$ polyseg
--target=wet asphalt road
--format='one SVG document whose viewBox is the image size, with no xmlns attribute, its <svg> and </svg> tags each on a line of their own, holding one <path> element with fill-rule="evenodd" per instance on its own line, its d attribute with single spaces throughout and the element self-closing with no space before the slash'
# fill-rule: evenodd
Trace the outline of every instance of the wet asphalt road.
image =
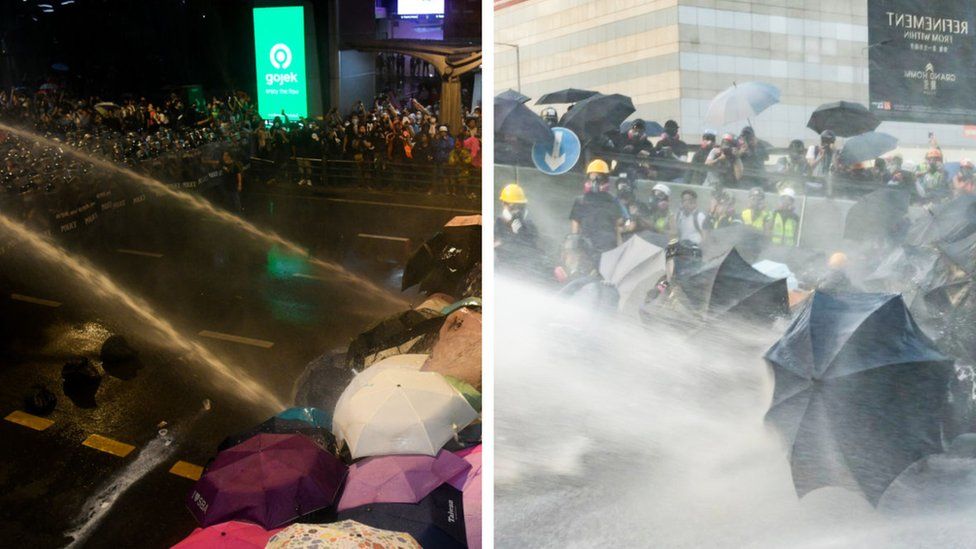
<svg viewBox="0 0 976 549">
<path fill-rule="evenodd" d="M 80 547 L 166 547 L 185 537 L 196 525 L 183 503 L 193 481 L 167 472 L 178 459 L 203 466 L 224 437 L 266 419 L 274 410 L 257 408 L 235 395 L 231 384 L 219 381 L 194 359 L 163 340 L 137 316 L 76 280 L 63 267 L 37 258 L 26 245 L 17 245 L 0 258 L 0 418 L 20 408 L 33 383 L 43 383 L 60 397 L 51 428 L 39 432 L 4 420 L 0 424 L 0 546 L 63 547 L 72 541 L 65 533 L 89 522 Z M 141 298 L 188 339 L 200 343 L 227 364 L 250 374 L 280 400 L 290 402 L 295 380 L 310 360 L 347 342 L 373 322 L 405 306 L 348 283 L 300 258 L 276 255 L 269 246 L 157 199 L 141 209 L 105 220 L 98 231 L 56 239 L 71 253 L 85 258 L 121 286 Z M 422 195 L 382 193 L 313 193 L 303 188 L 253 190 L 245 199 L 246 218 L 262 228 L 270 228 L 310 249 L 315 257 L 335 261 L 398 294 L 398 273 L 409 247 L 418 244 L 451 217 L 477 207 L 474 203 L 432 199 Z M 95 406 L 65 397 L 60 386 L 61 367 L 67 358 L 81 355 L 97 361 L 101 343 L 111 334 L 123 334 L 139 352 L 142 367 L 131 380 L 105 374 L 95 396 Z M 136 446 L 124 459 L 80 444 L 93 433 Z M 202 330 L 261 340 L 263 347 L 198 336 Z M 11 293 L 61 303 L 56 307 L 11 299 Z M 173 444 L 164 445 L 158 435 L 158 422 L 165 421 Z M 202 411 L 204 398 L 213 401 L 211 411 Z M 108 505 L 90 500 L 102 492 Z M 125 474 L 136 482 L 115 482 Z"/>
</svg>

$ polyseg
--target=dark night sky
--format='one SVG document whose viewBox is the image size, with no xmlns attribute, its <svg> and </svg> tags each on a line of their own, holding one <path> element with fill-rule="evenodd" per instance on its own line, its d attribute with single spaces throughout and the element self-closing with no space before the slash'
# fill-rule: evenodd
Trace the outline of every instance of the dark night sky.
<svg viewBox="0 0 976 549">
<path fill-rule="evenodd" d="M 68 78 L 83 78 L 86 90 L 94 92 L 119 93 L 126 92 L 143 93 L 161 89 L 164 85 L 200 84 L 209 89 L 247 88 L 253 76 L 250 9 L 253 3 L 245 0 L 77 0 L 74 4 L 60 6 L 60 0 L 4 0 L 0 9 L 0 32 L 4 33 L 8 53 L 13 60 L 18 79 L 35 83 L 50 75 L 51 63 L 63 63 L 69 66 Z M 54 5 L 54 14 L 41 14 L 37 3 Z"/>
</svg>

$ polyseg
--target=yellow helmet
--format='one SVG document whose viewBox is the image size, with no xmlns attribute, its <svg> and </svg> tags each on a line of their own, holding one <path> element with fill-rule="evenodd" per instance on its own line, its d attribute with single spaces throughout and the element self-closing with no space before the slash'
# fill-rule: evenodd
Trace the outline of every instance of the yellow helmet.
<svg viewBox="0 0 976 549">
<path fill-rule="evenodd" d="M 516 183 L 512 183 L 505 186 L 501 191 L 499 199 L 503 202 L 511 204 L 523 204 L 528 203 L 523 189 Z"/>
<path fill-rule="evenodd" d="M 600 159 L 596 159 L 592 161 L 587 165 L 586 173 L 592 173 L 609 174 L 610 172 L 608 164 L 604 160 Z"/>
</svg>

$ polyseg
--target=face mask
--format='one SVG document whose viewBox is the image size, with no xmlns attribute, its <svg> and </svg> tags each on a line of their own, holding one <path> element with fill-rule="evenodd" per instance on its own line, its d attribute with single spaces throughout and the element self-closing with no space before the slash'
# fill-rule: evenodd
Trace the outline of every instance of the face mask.
<svg viewBox="0 0 976 549">
<path fill-rule="evenodd" d="M 502 219 L 506 222 L 511 222 L 514 217 L 512 213 L 508 207 L 504 207 L 501 215 Z"/>
<path fill-rule="evenodd" d="M 936 172 L 938 168 L 938 163 L 934 161 L 929 163 L 929 171 L 932 172 Z"/>
</svg>

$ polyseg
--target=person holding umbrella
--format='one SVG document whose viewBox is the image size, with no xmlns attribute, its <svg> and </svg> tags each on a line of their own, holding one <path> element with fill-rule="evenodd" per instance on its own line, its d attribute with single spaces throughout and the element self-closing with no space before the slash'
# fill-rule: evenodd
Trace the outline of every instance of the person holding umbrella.
<svg viewBox="0 0 976 549">
<path fill-rule="evenodd" d="M 788 187 L 779 192 L 780 200 L 780 205 L 773 213 L 772 219 L 771 240 L 773 244 L 791 246 L 797 245 L 797 236 L 799 224 L 799 218 L 794 209 L 796 193 L 792 188 Z"/>
<path fill-rule="evenodd" d="M 738 156 L 743 164 L 743 168 L 755 172 L 761 172 L 765 170 L 765 163 L 769 158 L 769 154 L 765 147 L 756 136 L 754 129 L 750 126 L 745 126 L 740 132 Z M 754 185 L 764 185 L 764 178 L 760 176 L 750 175 L 742 178 L 745 181 Z"/>
<path fill-rule="evenodd" d="M 836 136 L 832 130 L 825 130 L 820 134 L 821 140 L 820 145 L 813 145 L 808 149 L 806 158 L 810 171 L 811 175 L 819 177 L 826 177 L 833 165 L 834 160 Z"/>
<path fill-rule="evenodd" d="M 743 175 L 743 164 L 737 153 L 735 136 L 727 133 L 723 137 L 720 145 L 712 149 L 704 164 L 710 168 L 705 181 L 705 185 L 718 189 L 731 188 L 736 188 Z"/>
</svg>

